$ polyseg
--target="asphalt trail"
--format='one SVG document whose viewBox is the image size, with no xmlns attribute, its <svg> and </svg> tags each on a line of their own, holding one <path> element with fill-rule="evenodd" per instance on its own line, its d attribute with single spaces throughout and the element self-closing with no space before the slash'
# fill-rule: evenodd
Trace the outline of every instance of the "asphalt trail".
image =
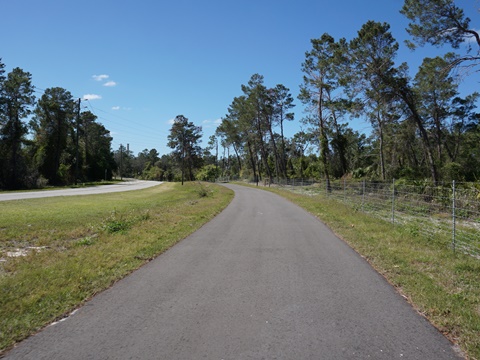
<svg viewBox="0 0 480 360">
<path fill-rule="evenodd" d="M 227 185 L 237 193 L 232 203 L 210 223 L 159 257 L 96 297 L 64 321 L 48 327 L 20 344 L 7 355 L 6 359 L 280 359 L 459 359 L 450 342 L 414 310 L 369 264 L 329 231 L 321 222 L 305 211 L 276 195 L 256 189 Z"/>
</svg>

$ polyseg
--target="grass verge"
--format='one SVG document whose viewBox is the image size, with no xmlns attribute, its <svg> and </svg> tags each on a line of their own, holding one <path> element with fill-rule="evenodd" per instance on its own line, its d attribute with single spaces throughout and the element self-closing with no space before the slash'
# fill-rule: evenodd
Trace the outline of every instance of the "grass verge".
<svg viewBox="0 0 480 360">
<path fill-rule="evenodd" d="M 427 237 L 407 227 L 396 226 L 355 210 L 351 207 L 322 195 L 308 196 L 276 188 L 268 188 L 268 190 L 283 196 L 318 217 L 362 256 L 379 272 L 425 317 L 451 340 L 457 344 L 470 359 L 480 359 L 480 259 L 454 252 L 446 246 L 444 240 Z"/>
<path fill-rule="evenodd" d="M 143 190 L 90 196 L 60 197 L 2 202 L 0 216 L 0 326 L 0 354 L 14 344 L 51 322 L 63 317 L 95 294 L 107 288 L 117 281 L 167 249 L 199 228 L 226 207 L 233 197 L 233 193 L 224 187 L 207 184 L 187 183 L 183 186 L 176 183 L 166 183 L 159 186 Z"/>
</svg>

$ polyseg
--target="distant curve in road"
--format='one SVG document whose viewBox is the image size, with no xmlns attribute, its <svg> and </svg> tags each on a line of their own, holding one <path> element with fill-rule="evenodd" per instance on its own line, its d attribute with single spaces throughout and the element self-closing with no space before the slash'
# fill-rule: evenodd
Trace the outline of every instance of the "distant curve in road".
<svg viewBox="0 0 480 360">
<path fill-rule="evenodd" d="M 225 185 L 235 191 L 235 198 L 225 210 L 202 228 L 154 260 L 94 298 L 67 319 L 47 328 L 23 342 L 6 355 L 6 359 L 285 359 L 429 359 L 439 360 L 460 358 L 453 346 L 445 337 L 407 303 L 384 278 L 372 269 L 370 265 L 311 214 L 275 194 L 255 189 L 232 185 Z"/>
<path fill-rule="evenodd" d="M 126 180 L 128 181 L 121 182 L 117 184 L 107 185 L 91 186 L 79 188 L 66 189 L 39 191 L 13 192 L 0 192 L 0 201 L 28 199 L 52 197 L 59 196 L 69 196 L 88 195 L 108 193 L 138 190 L 162 184 L 162 182 L 155 181 L 133 180 Z"/>
</svg>

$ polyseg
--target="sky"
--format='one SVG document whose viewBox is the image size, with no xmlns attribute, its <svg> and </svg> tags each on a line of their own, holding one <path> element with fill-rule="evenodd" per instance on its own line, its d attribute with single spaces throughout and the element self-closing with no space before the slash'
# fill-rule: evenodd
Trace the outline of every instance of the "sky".
<svg viewBox="0 0 480 360">
<path fill-rule="evenodd" d="M 17 66 L 31 73 L 36 97 L 40 98 L 46 88 L 61 87 L 71 92 L 74 98 L 81 98 L 82 110 L 91 110 L 111 133 L 113 150 L 126 145 L 136 155 L 145 149 L 155 149 L 162 155 L 172 151 L 166 145 L 173 118 L 182 114 L 196 125 L 202 126 L 204 136 L 202 144 L 204 148 L 234 98 L 242 94 L 241 88 L 255 72 L 264 76 L 266 86 L 285 85 L 296 99 L 302 80 L 301 65 L 311 47 L 310 40 L 328 32 L 334 39 L 355 37 L 361 26 L 369 20 L 389 23 L 393 35 L 400 44 L 397 62 L 407 62 L 412 70 L 417 68 L 425 56 L 432 57 L 447 51 L 427 47 L 411 52 L 402 42 L 409 38 L 406 29 L 408 22 L 399 12 L 404 0 L 288 0 L 84 0 L 80 2 L 65 0 L 0 0 L 0 56 L 8 72 Z M 300 102 L 295 100 L 295 120 L 286 125 L 286 135 L 291 136 L 302 128 L 301 119 L 306 115 Z M 455 1 L 471 17 L 473 28 L 480 18 L 478 0 Z M 366 121 L 359 119 L 349 123 L 356 130 L 368 133 L 371 129 Z M 478 81 L 470 77 L 462 83 L 463 91 L 472 92 L 478 87 Z"/>
</svg>

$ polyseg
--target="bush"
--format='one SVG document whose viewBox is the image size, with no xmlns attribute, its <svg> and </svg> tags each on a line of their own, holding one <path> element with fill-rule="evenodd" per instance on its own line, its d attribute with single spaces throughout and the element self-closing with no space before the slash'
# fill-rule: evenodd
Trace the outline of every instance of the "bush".
<svg viewBox="0 0 480 360">
<path fill-rule="evenodd" d="M 218 167 L 212 164 L 204 166 L 197 172 L 196 176 L 196 180 L 203 181 L 214 181 L 219 175 L 219 171 Z"/>
<path fill-rule="evenodd" d="M 463 166 L 461 164 L 454 162 L 453 162 L 446 164 L 442 169 L 442 176 L 444 181 L 452 182 L 453 180 L 458 181 L 464 181 L 465 178 L 463 170 Z"/>
</svg>

